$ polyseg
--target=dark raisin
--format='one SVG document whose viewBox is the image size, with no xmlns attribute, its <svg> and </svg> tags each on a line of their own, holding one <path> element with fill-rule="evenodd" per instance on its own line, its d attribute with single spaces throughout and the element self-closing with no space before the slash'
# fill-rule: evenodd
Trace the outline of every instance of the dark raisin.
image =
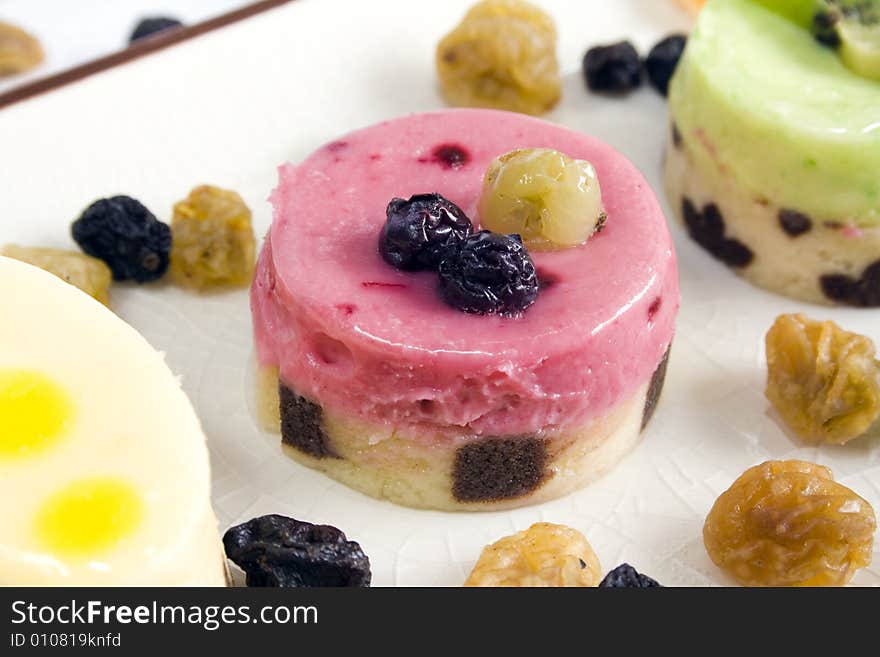
<svg viewBox="0 0 880 657">
<path fill-rule="evenodd" d="M 515 315 L 524 311 L 536 301 L 539 292 L 540 284 L 533 262 L 518 235 L 505 235 L 483 230 L 467 238 L 459 249 L 449 252 L 439 266 L 441 296 L 450 305 L 467 313 Z"/>
<path fill-rule="evenodd" d="M 598 586 L 600 588 L 648 588 L 661 587 L 663 586 L 653 579 L 636 571 L 633 567 L 626 563 L 624 563 L 608 573 Z"/>
<path fill-rule="evenodd" d="M 178 19 L 167 17 L 151 17 L 142 19 L 136 26 L 129 39 L 129 43 L 133 43 L 138 40 L 170 29 L 181 27 L 182 23 Z"/>
<path fill-rule="evenodd" d="M 641 63 L 638 53 L 633 45 L 628 40 L 610 45 L 594 47 L 588 50 L 583 59 L 583 71 L 588 87 L 594 91 L 617 93 L 624 93 L 632 90 L 639 86 L 641 81 Z"/>
<path fill-rule="evenodd" d="M 464 240 L 474 230 L 471 221 L 459 207 L 438 193 L 415 195 L 408 200 L 394 198 L 386 208 L 386 221 L 379 238 L 379 251 L 385 261 L 396 268 L 404 270 L 435 270 L 447 249 L 453 248 Z"/>
<path fill-rule="evenodd" d="M 227 557 L 245 572 L 247 585 L 251 587 L 369 587 L 371 579 L 370 561 L 357 542 L 348 541 L 343 532 L 332 526 L 311 524 L 280 515 L 266 515 L 231 528 L 224 534 L 223 542 Z"/>
<path fill-rule="evenodd" d="M 93 202 L 72 225 L 72 237 L 85 253 L 103 260 L 111 269 L 115 280 L 134 280 L 141 283 L 159 279 L 168 268 L 172 237 L 169 226 L 159 221 L 148 209 L 135 199 L 125 196 L 115 196 Z"/>
<path fill-rule="evenodd" d="M 688 36 L 681 34 L 677 34 L 666 37 L 655 45 L 649 53 L 645 61 L 645 69 L 651 85 L 665 97 L 668 93 L 668 86 L 686 46 Z"/>
<path fill-rule="evenodd" d="M 792 237 L 796 237 L 810 231 L 812 227 L 812 222 L 809 216 L 797 211 L 791 210 L 783 209 L 778 213 L 778 218 L 780 225 L 785 232 Z"/>
</svg>

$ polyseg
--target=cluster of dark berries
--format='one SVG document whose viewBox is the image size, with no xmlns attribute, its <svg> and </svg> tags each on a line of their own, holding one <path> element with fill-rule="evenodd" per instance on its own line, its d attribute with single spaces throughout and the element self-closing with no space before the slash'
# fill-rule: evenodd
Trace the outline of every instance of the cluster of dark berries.
<svg viewBox="0 0 880 657">
<path fill-rule="evenodd" d="M 174 18 L 160 16 L 145 18 L 139 21 L 129 38 L 129 45 L 141 39 L 172 29 L 182 27 L 182 22 Z"/>
<path fill-rule="evenodd" d="M 371 580 L 370 562 L 358 543 L 348 540 L 343 532 L 332 526 L 311 524 L 280 515 L 265 515 L 230 528 L 222 538 L 227 557 L 242 569 L 246 575 L 246 584 L 250 587 L 369 587 Z"/>
<path fill-rule="evenodd" d="M 103 260 L 111 269 L 114 279 L 118 281 L 133 280 L 140 283 L 152 281 L 161 277 L 168 268 L 172 239 L 170 227 L 159 220 L 140 202 L 128 196 L 115 196 L 98 200 L 91 204 L 72 225 L 72 237 L 86 254 Z"/>
<path fill-rule="evenodd" d="M 519 236 L 482 231 L 474 233 L 472 222 L 459 207 L 438 193 L 412 196 L 409 200 L 394 198 L 386 209 L 386 222 L 380 234 L 379 251 L 385 261 L 396 268 L 408 271 L 427 270 L 439 272 L 441 296 L 446 303 L 467 313 L 517 315 L 534 303 L 539 291 L 538 277 L 533 263 Z"/>
<path fill-rule="evenodd" d="M 626 93 L 638 87 L 641 83 L 643 69 L 653 87 L 665 97 L 668 92 L 669 82 L 673 75 L 686 44 L 687 36 L 677 34 L 666 37 L 653 47 L 643 62 L 632 42 L 625 41 L 605 46 L 599 46 L 589 49 L 583 59 L 583 70 L 587 85 L 592 91 L 621 94 Z"/>
<path fill-rule="evenodd" d="M 634 568 L 628 564 L 624 563 L 608 573 L 598 586 L 600 588 L 648 588 L 663 587 L 657 581 L 645 575 L 640 573 Z"/>
</svg>

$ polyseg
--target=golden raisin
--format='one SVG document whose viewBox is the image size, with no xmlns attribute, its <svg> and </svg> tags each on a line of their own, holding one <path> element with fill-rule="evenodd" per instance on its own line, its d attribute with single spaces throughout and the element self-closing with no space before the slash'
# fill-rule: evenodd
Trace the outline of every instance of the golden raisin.
<svg viewBox="0 0 880 657">
<path fill-rule="evenodd" d="M 39 41 L 33 36 L 16 26 L 0 21 L 0 77 L 13 75 L 25 72 L 39 65 L 44 60 L 44 54 Z"/>
<path fill-rule="evenodd" d="M 236 192 L 206 185 L 194 188 L 186 199 L 175 204 L 171 226 L 173 238 L 170 265 L 170 270 L 174 281 L 179 285 L 200 290 L 222 287 L 246 286 L 250 284 L 253 274 L 255 261 L 255 240 L 251 222 L 251 212 Z"/>
<path fill-rule="evenodd" d="M 561 85 L 556 54 L 556 30 L 552 19 L 537 7 L 522 0 L 484 0 L 471 8 L 457 27 L 443 38 L 437 48 L 436 59 L 442 94 L 451 105 L 492 108 L 536 115 L 546 112 L 558 102 L 561 92 Z"/>
<path fill-rule="evenodd" d="M 464 585 L 468 587 L 596 587 L 602 577 L 599 561 L 587 540 L 582 534 L 566 526 L 547 523 L 536 523 L 527 530 L 505 537 L 483 549 L 478 561 Z"/>
<path fill-rule="evenodd" d="M 841 586 L 847 583 L 858 569 L 870 565 L 876 521 L 870 504 L 847 487 L 834 481 L 832 472 L 826 467 L 803 461 L 771 461 L 748 469 L 716 501 L 705 522 L 703 533 L 705 547 L 713 562 L 745 586 Z"/>
<path fill-rule="evenodd" d="M 880 416 L 880 363 L 875 358 L 875 346 L 869 338 L 843 330 L 832 321 L 818 322 L 799 314 L 779 316 L 765 337 L 768 368 L 766 396 L 789 427 L 803 439 L 813 443 L 843 444 L 866 433 Z"/>
<path fill-rule="evenodd" d="M 40 268 L 75 286 L 108 307 L 110 306 L 109 291 L 112 280 L 112 272 L 102 260 L 77 252 L 48 248 L 38 248 L 22 247 L 9 244 L 0 249 L 0 255 L 12 258 Z"/>
</svg>

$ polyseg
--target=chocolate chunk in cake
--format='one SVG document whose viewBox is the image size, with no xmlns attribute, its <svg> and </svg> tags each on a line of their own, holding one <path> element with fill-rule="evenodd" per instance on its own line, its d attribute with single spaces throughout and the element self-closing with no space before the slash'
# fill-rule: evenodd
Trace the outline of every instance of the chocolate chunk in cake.
<svg viewBox="0 0 880 657">
<path fill-rule="evenodd" d="M 662 392 L 666 377 L 668 362 L 671 345 L 667 349 L 660 363 L 653 374 L 650 382 L 643 411 L 643 416 L 641 430 L 644 430 L 654 414 Z"/>
<path fill-rule="evenodd" d="M 453 495 L 456 500 L 462 502 L 498 501 L 527 494 L 537 489 L 543 482 L 547 474 L 545 468 L 548 460 L 546 440 L 533 437 L 515 438 L 489 438 L 463 446 L 457 450 L 453 468 Z"/>
<path fill-rule="evenodd" d="M 321 406 L 312 402 L 296 393 L 280 382 L 279 389 L 282 442 L 314 457 L 321 458 L 334 455 L 328 445 L 327 438 L 322 425 L 322 418 L 323 412 Z"/>
</svg>

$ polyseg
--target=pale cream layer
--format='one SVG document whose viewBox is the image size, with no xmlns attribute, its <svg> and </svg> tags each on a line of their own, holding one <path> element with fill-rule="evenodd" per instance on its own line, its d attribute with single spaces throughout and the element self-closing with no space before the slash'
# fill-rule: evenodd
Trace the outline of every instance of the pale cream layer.
<svg viewBox="0 0 880 657">
<path fill-rule="evenodd" d="M 133 329 L 99 303 L 54 276 L 23 263 L 0 257 L 0 308 L 0 370 L 40 372 L 66 393 L 72 410 L 69 426 L 42 449 L 22 455 L 0 457 L 0 585 L 225 585 L 225 563 L 210 502 L 209 462 L 203 432 L 191 405 L 161 355 Z M 130 489 L 139 506 L 131 527 L 110 543 L 88 554 L 48 545 L 37 521 L 50 499 L 77 481 L 108 478 Z"/>
</svg>

